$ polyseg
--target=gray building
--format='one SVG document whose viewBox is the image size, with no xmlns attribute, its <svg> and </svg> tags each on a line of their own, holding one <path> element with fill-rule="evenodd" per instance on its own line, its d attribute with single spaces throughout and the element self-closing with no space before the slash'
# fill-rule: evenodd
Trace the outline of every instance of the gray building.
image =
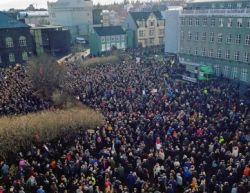
<svg viewBox="0 0 250 193">
<path fill-rule="evenodd" d="M 181 13 L 182 7 L 169 7 L 169 9 L 165 11 L 164 18 L 165 16 L 165 53 L 170 54 L 178 54 L 179 49 L 179 29 L 180 31 L 179 18 Z"/>
<path fill-rule="evenodd" d="M 83 36 L 88 36 L 90 27 L 93 25 L 93 17 L 92 13 L 93 7 L 93 2 L 90 0 L 59 0 L 55 2 L 48 2 L 48 7 L 49 17 L 51 25 L 60 25 L 66 27 L 70 30 L 71 34 L 72 37 Z"/>
<path fill-rule="evenodd" d="M 180 44 L 179 61 L 186 66 L 189 71 L 193 71 L 193 76 L 195 77 L 197 72 L 197 68 L 202 65 L 207 65 L 213 68 L 214 71 L 217 76 L 223 76 L 230 79 L 239 80 L 246 83 L 250 83 L 250 0 L 221 0 L 215 1 L 194 0 L 191 2 L 187 3 L 180 17 Z"/>
</svg>

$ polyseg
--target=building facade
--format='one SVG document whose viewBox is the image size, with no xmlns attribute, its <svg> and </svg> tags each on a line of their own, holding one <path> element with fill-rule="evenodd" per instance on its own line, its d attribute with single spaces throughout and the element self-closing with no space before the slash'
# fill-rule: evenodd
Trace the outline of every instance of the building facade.
<svg viewBox="0 0 250 193">
<path fill-rule="evenodd" d="M 184 9 L 180 17 L 180 32 L 179 36 L 180 40 L 180 44 L 179 49 L 180 49 L 179 58 L 180 62 L 186 65 L 188 70 L 195 72 L 195 71 L 199 65 L 209 65 L 213 67 L 214 71 L 217 76 L 223 76 L 232 79 L 239 80 L 246 83 L 250 83 L 250 2 L 245 0 L 232 1 L 234 0 L 205 2 L 196 0 L 191 3 L 188 3 Z"/>
<path fill-rule="evenodd" d="M 172 7 L 165 11 L 165 33 L 165 53 L 170 54 L 178 54 L 179 50 L 179 43 L 180 45 L 179 38 L 179 32 L 180 30 L 179 19 L 182 9 L 182 7 Z"/>
<path fill-rule="evenodd" d="M 62 56 L 70 53 L 71 47 L 71 40 L 70 33 L 68 29 L 65 29 L 61 26 L 38 26 L 40 27 L 35 27 L 31 28 L 31 33 L 35 42 L 35 54 L 38 56 L 43 54 L 46 53 L 53 56 Z"/>
<path fill-rule="evenodd" d="M 154 46 L 164 45 L 165 27 L 165 21 L 160 11 L 156 11 L 154 12 L 130 12 L 126 20 L 124 27 L 128 30 L 132 30 L 134 33 L 135 39 L 134 37 L 135 42 L 135 46 L 149 47 Z"/>
<path fill-rule="evenodd" d="M 20 64 L 25 63 L 29 56 L 31 56 L 33 52 L 33 47 L 32 38 L 30 32 L 30 27 L 27 25 L 9 16 L 2 12 L 0 12 L 0 67 L 7 67 L 11 65 L 14 65 L 18 63 Z"/>
<path fill-rule="evenodd" d="M 91 26 L 93 25 L 93 17 L 92 13 L 93 7 L 93 2 L 90 0 L 59 0 L 56 2 L 48 2 L 48 7 L 49 17 L 51 25 L 60 25 L 68 28 L 70 30 L 72 38 L 79 36 L 88 36 L 90 27 Z"/>
<path fill-rule="evenodd" d="M 121 26 L 104 26 L 102 27 L 94 27 L 90 35 L 90 50 L 91 54 L 96 55 L 98 55 L 102 53 L 107 52 L 112 50 L 112 48 L 125 50 L 127 46 L 126 43 L 126 33 L 122 28 Z"/>
<path fill-rule="evenodd" d="M 19 19 L 24 20 L 27 25 L 34 26 L 44 25 L 48 25 L 50 24 L 49 20 L 49 16 L 48 11 L 23 11 L 19 12 Z"/>
</svg>

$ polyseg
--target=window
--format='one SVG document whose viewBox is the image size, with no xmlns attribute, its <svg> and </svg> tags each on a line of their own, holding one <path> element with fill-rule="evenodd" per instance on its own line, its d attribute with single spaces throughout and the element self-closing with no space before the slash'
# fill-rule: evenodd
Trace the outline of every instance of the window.
<svg viewBox="0 0 250 193">
<path fill-rule="evenodd" d="M 154 36 L 155 32 L 154 34 L 155 30 L 153 29 L 149 29 L 149 36 Z"/>
<path fill-rule="evenodd" d="M 120 41 L 120 36 L 118 34 L 116 37 L 116 41 Z"/>
<path fill-rule="evenodd" d="M 250 53 L 249 52 L 245 52 L 244 59 L 244 61 L 249 63 L 250 61 Z M 1 62 L 0 61 L 0 63 L 1 63 Z"/>
<path fill-rule="evenodd" d="M 228 77 L 229 73 L 229 67 L 228 66 L 224 66 L 224 72 L 223 73 L 225 77 Z"/>
<path fill-rule="evenodd" d="M 197 55 L 198 55 L 198 48 L 195 48 L 195 50 L 194 54 Z"/>
<path fill-rule="evenodd" d="M 14 46 L 13 41 L 14 40 L 10 37 L 8 37 L 5 39 L 6 47 L 7 48 L 12 48 Z"/>
<path fill-rule="evenodd" d="M 203 18 L 203 26 L 207 26 L 207 18 L 205 18 L 207 17 Z"/>
<path fill-rule="evenodd" d="M 217 54 L 217 58 L 221 58 L 222 57 L 222 53 L 221 49 L 218 49 Z"/>
<path fill-rule="evenodd" d="M 210 35 L 210 42 L 214 42 L 214 32 L 211 32 Z"/>
<path fill-rule="evenodd" d="M 199 18 L 196 18 L 195 21 L 195 25 L 198 26 L 199 24 Z"/>
<path fill-rule="evenodd" d="M 15 62 L 15 55 L 12 53 L 10 53 L 9 56 L 9 61 L 11 62 Z"/>
<path fill-rule="evenodd" d="M 20 36 L 19 39 L 19 45 L 22 46 L 26 46 L 26 38 L 24 36 Z"/>
<path fill-rule="evenodd" d="M 206 49 L 204 48 L 202 48 L 202 56 L 206 56 Z"/>
<path fill-rule="evenodd" d="M 220 43 L 222 43 L 222 33 L 219 33 L 218 36 L 217 42 Z"/>
<path fill-rule="evenodd" d="M 122 35 L 121 37 L 121 41 L 125 41 L 125 35 Z"/>
<path fill-rule="evenodd" d="M 165 38 L 161 37 L 159 39 L 159 44 L 162 44 L 160 45 L 164 44 L 164 39 Z"/>
<path fill-rule="evenodd" d="M 121 49 L 120 43 L 117 43 L 116 45 L 117 49 Z"/>
<path fill-rule="evenodd" d="M 232 42 L 232 34 L 228 34 L 226 39 L 226 43 L 229 44 Z"/>
<path fill-rule="evenodd" d="M 215 25 L 215 18 L 212 18 L 211 21 L 211 26 L 214 27 Z"/>
<path fill-rule="evenodd" d="M 238 44 L 242 43 L 241 42 L 241 35 L 239 33 L 236 37 L 235 43 Z"/>
<path fill-rule="evenodd" d="M 199 39 L 199 32 L 196 32 L 195 35 L 195 41 L 198 41 Z"/>
<path fill-rule="evenodd" d="M 189 26 L 193 25 L 192 24 L 192 18 L 189 18 Z"/>
<path fill-rule="evenodd" d="M 242 3 L 237 3 L 237 8 L 241 8 L 242 7 Z"/>
<path fill-rule="evenodd" d="M 185 18 L 181 18 L 181 25 L 185 25 Z"/>
<path fill-rule="evenodd" d="M 247 81 L 248 73 L 248 69 L 243 68 L 241 71 L 240 79 L 241 81 L 245 81 L 246 82 Z"/>
<path fill-rule="evenodd" d="M 228 20 L 227 27 L 231 28 L 233 24 L 232 19 L 233 18 L 229 18 Z"/>
<path fill-rule="evenodd" d="M 181 31 L 181 40 L 184 40 L 185 34 L 184 36 L 184 31 Z"/>
<path fill-rule="evenodd" d="M 214 66 L 215 70 L 215 73 L 218 77 L 220 74 L 220 66 L 218 64 Z"/>
<path fill-rule="evenodd" d="M 109 50 L 107 51 L 111 50 L 111 45 L 109 44 L 106 45 L 106 50 Z"/>
<path fill-rule="evenodd" d="M 160 36 L 164 35 L 164 29 L 159 29 L 159 34 Z"/>
<path fill-rule="evenodd" d="M 250 28 L 250 20 L 248 20 L 247 24 L 247 28 Z"/>
<path fill-rule="evenodd" d="M 144 35 L 144 30 L 139 30 L 139 37 L 143 37 Z"/>
<path fill-rule="evenodd" d="M 219 27 L 223 27 L 223 18 L 219 18 Z"/>
<path fill-rule="evenodd" d="M 28 60 L 28 56 L 27 52 L 22 52 L 22 58 L 24 61 Z"/>
<path fill-rule="evenodd" d="M 230 59 L 230 50 L 226 50 L 225 55 L 225 59 Z"/>
<path fill-rule="evenodd" d="M 101 42 L 104 43 L 105 41 L 105 37 L 101 37 Z"/>
<path fill-rule="evenodd" d="M 192 52 L 191 48 L 188 49 L 188 54 L 191 54 Z"/>
<path fill-rule="evenodd" d="M 250 35 L 246 35 L 245 42 L 246 45 L 250 45 Z"/>
<path fill-rule="evenodd" d="M 103 52 L 106 51 L 106 45 L 104 44 L 102 44 L 102 50 Z"/>
<path fill-rule="evenodd" d="M 123 41 L 121 44 L 121 49 L 125 49 L 125 43 Z"/>
<path fill-rule="evenodd" d="M 202 41 L 206 41 L 206 32 L 203 32 L 202 37 Z"/>
<path fill-rule="evenodd" d="M 237 19 L 237 27 L 240 28 L 242 27 L 242 18 L 238 18 L 240 19 Z"/>
<path fill-rule="evenodd" d="M 230 3 L 228 3 L 228 8 L 231 9 L 232 8 L 232 4 Z"/>
<path fill-rule="evenodd" d="M 209 56 L 212 57 L 213 57 L 214 53 L 214 50 L 212 49 L 210 49 Z"/>
<path fill-rule="evenodd" d="M 116 38 L 114 37 L 116 36 L 111 36 L 111 41 L 114 42 Z"/>
<path fill-rule="evenodd" d="M 110 42 L 110 36 L 106 36 L 106 42 Z"/>
<path fill-rule="evenodd" d="M 154 26 L 154 21 L 150 21 L 150 26 Z"/>
<path fill-rule="evenodd" d="M 149 41 L 150 44 L 154 44 L 154 38 L 150 38 Z"/>
<path fill-rule="evenodd" d="M 188 35 L 188 40 L 191 40 L 192 38 L 192 34 L 189 30 Z"/>
<path fill-rule="evenodd" d="M 236 50 L 235 55 L 234 57 L 235 61 L 239 61 L 240 59 L 240 53 L 241 52 L 237 51 Z"/>
<path fill-rule="evenodd" d="M 237 67 L 233 67 L 232 70 L 232 78 L 235 79 L 237 78 L 238 68 Z"/>
</svg>

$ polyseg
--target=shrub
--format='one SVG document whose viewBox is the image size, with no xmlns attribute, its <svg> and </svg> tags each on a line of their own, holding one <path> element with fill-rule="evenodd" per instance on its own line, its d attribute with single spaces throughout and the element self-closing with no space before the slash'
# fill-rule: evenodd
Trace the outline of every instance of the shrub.
<svg viewBox="0 0 250 193">
<path fill-rule="evenodd" d="M 120 61 L 120 59 L 119 55 L 115 54 L 115 55 L 108 56 L 98 57 L 91 58 L 81 61 L 80 61 L 77 63 L 81 66 L 89 66 L 103 64 L 112 64 L 116 63 Z"/>
<path fill-rule="evenodd" d="M 0 155 L 4 156 L 10 153 L 15 153 L 22 148 L 26 148 L 30 146 L 34 141 L 44 142 L 49 141 L 60 136 L 69 132 L 73 133 L 77 131 L 81 128 L 88 129 L 93 129 L 103 124 L 104 120 L 103 116 L 99 113 L 95 111 L 85 107 L 76 107 L 63 110 L 46 111 L 37 113 L 33 113 L 26 115 L 21 116 L 5 117 L 0 118 Z"/>
<path fill-rule="evenodd" d="M 52 100 L 52 96 L 54 92 L 58 90 L 62 91 L 63 85 L 65 81 L 66 74 L 66 70 L 64 66 L 63 65 L 59 65 L 55 59 L 47 55 L 43 55 L 41 56 L 32 58 L 32 59 L 28 61 L 28 69 L 27 71 L 33 85 L 35 89 L 37 95 L 41 98 L 47 100 Z"/>
</svg>

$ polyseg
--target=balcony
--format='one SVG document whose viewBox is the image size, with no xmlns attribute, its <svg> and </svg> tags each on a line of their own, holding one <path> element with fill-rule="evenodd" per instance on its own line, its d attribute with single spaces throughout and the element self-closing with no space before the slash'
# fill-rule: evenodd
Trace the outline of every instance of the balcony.
<svg viewBox="0 0 250 193">
<path fill-rule="evenodd" d="M 249 17 L 250 11 L 250 9 L 248 8 L 244 9 L 216 9 L 198 10 L 183 10 L 182 13 L 183 16 L 188 15 L 194 15 L 211 16 L 236 16 L 245 17 Z"/>
</svg>

